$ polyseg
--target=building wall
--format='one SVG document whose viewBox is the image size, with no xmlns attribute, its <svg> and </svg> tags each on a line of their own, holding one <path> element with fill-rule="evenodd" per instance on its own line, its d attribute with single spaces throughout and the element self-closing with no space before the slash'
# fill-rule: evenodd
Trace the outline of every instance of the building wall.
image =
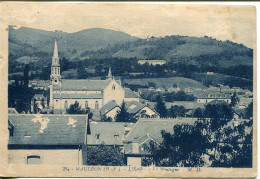
<svg viewBox="0 0 260 179">
<path fill-rule="evenodd" d="M 98 109 L 99 109 L 103 106 L 102 99 L 60 99 L 62 100 L 58 99 L 54 99 L 54 109 L 65 109 L 65 104 L 66 100 L 69 108 L 70 106 L 70 105 L 75 103 L 75 101 L 78 101 L 80 106 L 81 106 L 82 109 L 85 108 L 85 104 L 87 100 L 88 102 L 88 107 L 92 109 L 95 109 L 96 100 L 98 103 Z"/>
<path fill-rule="evenodd" d="M 118 107 L 116 107 L 110 111 L 107 113 L 106 112 L 106 117 L 111 117 L 114 122 L 115 116 L 116 116 L 118 111 L 120 111 L 120 108 Z"/>
<path fill-rule="evenodd" d="M 50 87 L 50 99 L 49 106 L 52 107 L 53 107 L 53 85 L 48 86 Z"/>
<path fill-rule="evenodd" d="M 226 103 L 231 103 L 231 99 L 223 98 L 225 99 L 221 98 L 198 98 L 197 101 L 199 103 L 208 103 L 214 100 L 220 100 L 228 102 Z"/>
<path fill-rule="evenodd" d="M 121 105 L 124 99 L 124 90 L 121 85 L 120 85 L 114 80 L 112 80 L 110 84 L 104 89 L 103 94 L 103 105 L 104 105 L 110 101 L 114 100 L 117 103 L 115 104 Z M 115 87 L 113 90 L 113 86 Z"/>
<path fill-rule="evenodd" d="M 130 166 L 141 166 L 141 157 L 127 157 L 127 165 Z"/>
<path fill-rule="evenodd" d="M 8 159 L 10 164 L 27 164 L 27 156 L 34 155 L 40 156 L 40 164 L 60 165 L 82 165 L 82 150 L 78 152 L 78 149 L 61 149 L 57 150 L 53 149 L 54 150 L 8 150 Z"/>
</svg>

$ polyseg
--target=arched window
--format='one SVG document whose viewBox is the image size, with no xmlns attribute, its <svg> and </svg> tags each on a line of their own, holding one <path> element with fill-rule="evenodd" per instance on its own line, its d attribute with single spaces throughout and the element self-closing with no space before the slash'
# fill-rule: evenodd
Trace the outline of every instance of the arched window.
<svg viewBox="0 0 260 179">
<path fill-rule="evenodd" d="M 112 88 L 112 90 L 115 90 L 115 85 L 113 85 Z"/>
<path fill-rule="evenodd" d="M 65 101 L 64 106 L 65 109 L 69 108 L 68 107 L 68 101 Z"/>
<path fill-rule="evenodd" d="M 95 104 L 95 109 L 98 109 L 99 107 L 98 101 L 96 101 Z"/>
<path fill-rule="evenodd" d="M 85 108 L 86 108 L 90 107 L 88 105 L 88 101 L 85 101 Z"/>
</svg>

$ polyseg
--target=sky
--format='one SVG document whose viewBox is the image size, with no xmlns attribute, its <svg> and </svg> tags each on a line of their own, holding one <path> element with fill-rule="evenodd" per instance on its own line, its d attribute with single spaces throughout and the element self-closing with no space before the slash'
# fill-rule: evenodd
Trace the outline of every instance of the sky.
<svg viewBox="0 0 260 179">
<path fill-rule="evenodd" d="M 105 28 L 124 32 L 137 37 L 145 38 L 151 36 L 181 35 L 190 36 L 201 37 L 206 35 L 221 40 L 230 40 L 237 43 L 241 43 L 248 47 L 253 48 L 255 41 L 255 23 L 256 11 L 254 6 L 235 6 L 213 5 L 185 5 L 163 4 L 142 3 L 140 4 L 132 3 L 128 4 L 122 3 L 39 3 L 36 6 L 35 3 L 6 3 L 2 9 L 6 15 L 3 19 L 9 25 L 15 25 L 18 27 L 22 26 L 52 31 L 59 30 L 71 33 L 90 28 Z"/>
</svg>

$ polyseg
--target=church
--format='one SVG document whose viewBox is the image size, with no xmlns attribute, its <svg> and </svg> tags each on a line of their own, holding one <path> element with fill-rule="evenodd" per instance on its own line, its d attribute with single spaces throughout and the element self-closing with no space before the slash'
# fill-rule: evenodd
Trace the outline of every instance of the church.
<svg viewBox="0 0 260 179">
<path fill-rule="evenodd" d="M 50 80 L 50 101 L 49 105 L 54 113 L 66 113 L 66 109 L 70 107 L 70 105 L 75 103 L 76 101 L 80 103 L 81 108 L 100 109 L 107 103 L 112 101 L 116 103 L 117 105 L 121 105 L 123 101 L 127 102 L 131 101 L 135 101 L 139 102 L 139 98 L 138 95 L 128 88 L 124 88 L 121 83 L 121 80 L 116 80 L 112 75 L 111 67 L 105 80 L 90 80 L 86 79 L 80 80 L 72 79 L 62 79 L 60 72 L 60 63 L 58 53 L 58 47 L 55 39 L 54 50 L 52 60 Z"/>
</svg>

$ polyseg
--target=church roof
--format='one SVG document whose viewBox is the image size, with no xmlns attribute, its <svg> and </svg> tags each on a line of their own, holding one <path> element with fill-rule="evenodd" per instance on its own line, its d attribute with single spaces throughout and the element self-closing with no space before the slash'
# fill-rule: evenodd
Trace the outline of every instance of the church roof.
<svg viewBox="0 0 260 179">
<path fill-rule="evenodd" d="M 9 115 L 8 120 L 13 124 L 14 128 L 13 136 L 10 137 L 9 144 L 24 145 L 80 145 L 86 143 L 86 137 L 87 119 L 86 115 L 44 115 L 40 114 L 30 115 Z"/>
<path fill-rule="evenodd" d="M 58 91 L 58 90 L 67 91 L 92 91 L 101 91 L 112 81 L 110 80 L 71 80 L 63 79 L 61 82 L 61 88 L 60 90 L 60 85 L 54 85 L 53 90 Z"/>
<path fill-rule="evenodd" d="M 125 92 L 125 98 L 138 98 L 138 95 L 130 89 L 128 88 L 124 88 Z"/>
<path fill-rule="evenodd" d="M 55 38 L 54 50 L 53 57 L 58 57 L 58 51 L 57 42 Z"/>
<path fill-rule="evenodd" d="M 60 94 L 53 94 L 53 98 L 56 99 L 62 98 L 63 99 L 100 99 L 102 98 L 102 94 L 76 94 L 66 93 L 62 93 Z"/>
</svg>

